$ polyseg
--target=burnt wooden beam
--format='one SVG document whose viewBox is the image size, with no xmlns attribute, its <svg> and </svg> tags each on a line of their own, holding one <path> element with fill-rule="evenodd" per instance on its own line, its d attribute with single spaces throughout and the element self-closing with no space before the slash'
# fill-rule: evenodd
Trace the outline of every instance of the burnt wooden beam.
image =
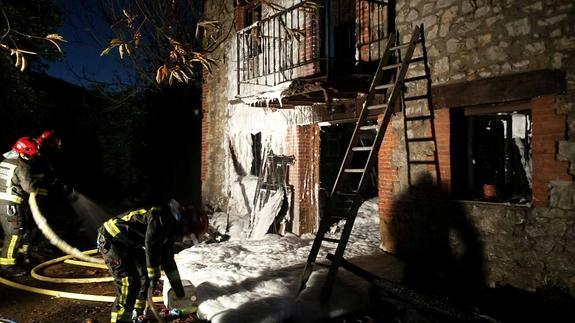
<svg viewBox="0 0 575 323">
<path fill-rule="evenodd" d="M 488 78 L 477 80 L 440 85 L 431 87 L 433 104 L 434 109 L 460 107 L 506 102 L 529 99 L 539 96 L 546 95 L 560 94 L 566 91 L 566 76 L 564 71 L 560 70 L 537 70 Z"/>
</svg>

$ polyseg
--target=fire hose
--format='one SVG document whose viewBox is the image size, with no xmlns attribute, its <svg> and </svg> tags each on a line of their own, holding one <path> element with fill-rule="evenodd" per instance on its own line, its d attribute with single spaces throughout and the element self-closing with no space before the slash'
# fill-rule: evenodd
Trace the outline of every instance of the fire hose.
<svg viewBox="0 0 575 323">
<path fill-rule="evenodd" d="M 29 202 L 33 217 L 40 230 L 49 241 L 67 255 L 47 261 L 36 266 L 31 271 L 31 276 L 35 279 L 46 282 L 55 283 L 90 283 L 109 282 L 113 281 L 113 277 L 81 278 L 57 278 L 44 276 L 38 273 L 42 269 L 60 262 L 64 262 L 68 264 L 101 268 L 107 268 L 102 259 L 89 256 L 98 252 L 97 250 L 81 251 L 76 248 L 72 247 L 58 236 L 49 226 L 46 219 L 41 213 L 36 201 L 36 194 L 32 193 L 29 198 Z M 104 302 L 113 302 L 116 298 L 113 296 L 95 295 L 91 294 L 75 293 L 29 286 L 0 277 L 0 283 L 10 287 L 38 294 L 62 298 L 81 300 Z M 153 302 L 163 302 L 163 297 L 148 298 L 149 306 L 154 310 Z M 71 258 L 76 258 L 83 261 L 74 260 Z"/>
<path fill-rule="evenodd" d="M 91 257 L 77 249 L 71 246 L 65 241 L 60 238 L 51 228 L 48 224 L 47 220 L 41 213 L 36 200 L 36 193 L 31 193 L 29 197 L 29 203 L 31 211 L 33 218 L 37 225 L 40 230 L 43 234 L 50 242 L 53 245 L 60 249 L 61 251 L 78 259 L 93 263 L 104 263 L 102 259 Z"/>
<path fill-rule="evenodd" d="M 153 291 L 152 288 L 148 288 L 147 295 L 147 299 L 148 305 L 157 321 L 160 323 L 165 323 L 165 321 L 160 314 L 157 309 L 154 305 L 153 295 Z"/>
</svg>

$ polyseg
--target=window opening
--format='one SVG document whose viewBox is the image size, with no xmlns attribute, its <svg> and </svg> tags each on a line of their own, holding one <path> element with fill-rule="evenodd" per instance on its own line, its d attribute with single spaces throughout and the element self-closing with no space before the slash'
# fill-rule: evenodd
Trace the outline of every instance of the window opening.
<svg viewBox="0 0 575 323">
<path fill-rule="evenodd" d="M 531 116 L 530 111 L 493 112 L 483 114 L 475 113 L 466 113 L 464 109 L 452 111 L 452 167 L 453 193 L 458 198 L 493 202 L 526 203 L 531 201 L 532 191 L 531 139 Z"/>
</svg>

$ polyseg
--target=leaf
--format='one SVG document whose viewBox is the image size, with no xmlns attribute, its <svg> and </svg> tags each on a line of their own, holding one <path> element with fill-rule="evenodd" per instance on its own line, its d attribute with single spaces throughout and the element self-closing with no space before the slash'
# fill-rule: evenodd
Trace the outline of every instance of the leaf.
<svg viewBox="0 0 575 323">
<path fill-rule="evenodd" d="M 156 74 L 156 81 L 157 83 L 161 83 L 166 77 L 168 74 L 169 70 L 166 64 L 164 64 L 157 69 Z"/>
<path fill-rule="evenodd" d="M 126 44 L 122 44 L 118 46 L 118 48 L 119 54 L 121 59 L 123 59 L 125 51 L 124 47 L 125 45 Z"/>
<path fill-rule="evenodd" d="M 109 45 L 113 47 L 118 46 L 124 43 L 121 39 L 115 38 L 111 40 L 110 41 Z"/>
<path fill-rule="evenodd" d="M 21 59 L 22 55 L 19 51 L 15 51 L 16 59 L 15 67 L 19 67 L 21 63 Z"/>
<path fill-rule="evenodd" d="M 25 56 L 23 55 L 21 55 L 21 64 L 20 71 L 23 72 L 27 66 L 27 61 Z"/>
<path fill-rule="evenodd" d="M 53 33 L 55 34 L 48 34 L 45 38 L 49 40 L 64 42 L 67 42 L 61 35 L 57 34 Z"/>
<path fill-rule="evenodd" d="M 47 38 L 45 38 L 49 41 L 55 46 L 60 53 L 62 53 L 62 51 L 60 45 L 55 41 L 51 39 Z"/>
<path fill-rule="evenodd" d="M 114 47 L 109 47 L 105 48 L 101 53 L 100 56 L 107 55 L 108 55 L 111 50 Z"/>
<path fill-rule="evenodd" d="M 171 71 L 171 76 L 172 76 L 177 80 L 180 82 L 183 82 L 181 77 L 179 75 L 177 70 L 173 71 Z"/>
</svg>

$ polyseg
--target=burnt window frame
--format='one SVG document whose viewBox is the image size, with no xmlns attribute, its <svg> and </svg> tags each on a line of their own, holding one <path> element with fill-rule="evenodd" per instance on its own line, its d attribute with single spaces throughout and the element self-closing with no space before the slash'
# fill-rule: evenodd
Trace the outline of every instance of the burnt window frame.
<svg viewBox="0 0 575 323">
<path fill-rule="evenodd" d="M 494 203 L 504 203 L 517 205 L 528 204 L 533 201 L 532 180 L 533 175 L 532 160 L 532 127 L 533 123 L 530 106 L 526 105 L 503 104 L 499 105 L 472 107 L 463 107 L 450 109 L 450 128 L 451 140 L 450 144 L 451 158 L 451 192 L 453 197 L 460 200 L 489 202 Z M 474 178 L 481 168 L 475 164 L 475 157 L 478 153 L 477 148 L 477 132 L 473 133 L 473 126 L 490 121 L 488 120 L 507 122 L 506 128 L 507 136 L 499 139 L 505 141 L 497 145 L 496 141 L 490 149 L 502 151 L 504 155 L 499 157 L 499 170 L 504 170 L 502 175 L 495 175 L 491 180 L 484 176 L 480 179 Z M 524 149 L 524 155 L 529 155 L 528 159 L 523 160 L 514 141 L 511 127 L 513 114 L 519 114 L 526 115 L 525 138 L 521 139 Z M 495 189 L 496 196 L 488 196 L 486 190 Z M 491 187 L 484 187 L 477 182 L 481 181 L 488 185 L 496 185 Z M 530 167 L 525 167 L 521 161 L 529 162 Z"/>
</svg>

